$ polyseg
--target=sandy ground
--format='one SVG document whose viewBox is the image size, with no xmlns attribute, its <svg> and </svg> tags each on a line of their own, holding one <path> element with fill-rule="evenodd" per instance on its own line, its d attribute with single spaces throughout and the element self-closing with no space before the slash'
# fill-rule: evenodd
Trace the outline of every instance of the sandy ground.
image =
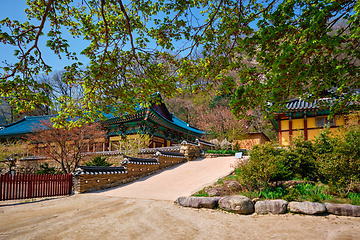
<svg viewBox="0 0 360 240">
<path fill-rule="evenodd" d="M 230 174 L 234 169 L 233 167 L 236 161 L 234 157 L 224 157 L 200 159 L 184 163 L 167 169 L 158 173 L 121 186 L 92 193 L 97 195 L 133 198 L 137 198 L 161 200 L 175 200 L 180 196 L 188 196 L 215 182 L 219 179 Z"/>
<path fill-rule="evenodd" d="M 266 215 L 262 216 L 254 214 L 243 216 L 216 210 L 186 208 L 176 205 L 172 201 L 123 198 L 86 194 L 34 202 L 0 206 L 0 239 L 360 239 L 360 218 L 344 217 L 331 215 L 325 216 L 311 216 L 287 214 L 283 215 Z"/>
</svg>

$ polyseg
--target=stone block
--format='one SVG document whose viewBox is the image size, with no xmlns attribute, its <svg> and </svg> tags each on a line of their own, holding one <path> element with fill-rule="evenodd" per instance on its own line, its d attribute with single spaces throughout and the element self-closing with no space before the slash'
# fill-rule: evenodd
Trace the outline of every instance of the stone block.
<svg viewBox="0 0 360 240">
<path fill-rule="evenodd" d="M 182 206 L 186 207 L 201 208 L 208 208 L 213 209 L 217 207 L 220 197 L 178 197 L 175 202 Z"/>
<path fill-rule="evenodd" d="M 312 202 L 290 202 L 288 205 L 288 210 L 295 213 L 299 213 L 308 214 L 310 215 L 322 213 L 326 211 L 325 205 L 320 203 Z"/>
<path fill-rule="evenodd" d="M 336 215 L 345 216 L 360 217 L 360 206 L 353 205 L 347 204 L 339 204 L 325 203 L 325 206 L 328 212 Z"/>
<path fill-rule="evenodd" d="M 286 213 L 288 202 L 284 200 L 267 200 L 263 201 L 256 201 L 255 206 L 255 212 L 259 214 L 270 214 L 268 213 L 277 214 L 282 214 Z"/>
<path fill-rule="evenodd" d="M 254 203 L 248 198 L 244 196 L 240 195 L 230 195 L 232 196 L 228 196 L 222 197 L 219 201 L 219 207 L 225 210 L 232 211 L 242 214 L 249 214 L 254 213 Z"/>
</svg>

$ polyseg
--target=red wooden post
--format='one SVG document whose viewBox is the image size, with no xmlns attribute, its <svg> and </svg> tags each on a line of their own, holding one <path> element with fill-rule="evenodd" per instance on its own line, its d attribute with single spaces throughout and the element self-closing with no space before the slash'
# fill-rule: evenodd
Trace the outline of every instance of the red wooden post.
<svg viewBox="0 0 360 240">
<path fill-rule="evenodd" d="M 3 184 L 3 175 L 0 175 L 0 201 L 3 200 L 3 196 L 2 192 L 3 186 L 2 188 Z"/>
<path fill-rule="evenodd" d="M 35 183 L 34 181 L 36 189 L 36 193 L 34 197 L 38 197 L 40 193 L 41 187 L 39 183 L 39 176 L 41 175 L 35 175 Z"/>
<path fill-rule="evenodd" d="M 49 178 L 50 179 L 49 182 L 49 196 L 53 196 L 52 190 L 53 176 L 55 175 L 50 175 Z"/>
<path fill-rule="evenodd" d="M 307 123 L 307 118 L 305 114 L 304 119 L 304 136 L 305 140 L 308 140 L 308 136 Z"/>
<path fill-rule="evenodd" d="M 293 131 L 292 126 L 292 120 L 290 116 L 289 121 L 289 141 L 291 145 L 292 143 L 292 129 Z"/>
<path fill-rule="evenodd" d="M 72 193 L 73 178 L 71 172 L 69 175 L 70 180 L 69 178 L 69 190 L 68 194 L 71 195 Z"/>
<path fill-rule="evenodd" d="M 19 175 L 15 174 L 13 175 L 14 179 L 14 197 L 13 195 L 14 199 L 17 199 L 18 183 L 18 178 L 17 180 L 18 176 Z"/>
<path fill-rule="evenodd" d="M 280 147 L 282 145 L 282 141 L 281 126 L 281 120 L 279 117 L 278 122 L 278 128 L 279 142 Z"/>
<path fill-rule="evenodd" d="M 58 181 L 59 175 L 57 175 L 55 181 L 55 194 L 58 195 Z"/>
</svg>

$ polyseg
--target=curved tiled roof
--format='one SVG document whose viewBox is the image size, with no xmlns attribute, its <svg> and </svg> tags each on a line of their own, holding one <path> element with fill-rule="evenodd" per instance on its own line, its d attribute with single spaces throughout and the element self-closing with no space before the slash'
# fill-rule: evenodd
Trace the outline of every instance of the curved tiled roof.
<svg viewBox="0 0 360 240">
<path fill-rule="evenodd" d="M 88 175 L 92 175 L 111 174 L 123 174 L 127 173 L 126 168 L 122 166 L 120 167 L 109 167 L 91 166 L 80 166 L 76 169 L 78 170 L 72 174 L 75 175 L 83 175 L 83 174 Z"/>
<path fill-rule="evenodd" d="M 0 136 L 8 136 L 6 137 L 29 134 L 34 131 L 35 127 L 42 125 L 41 124 L 41 120 L 48 120 L 57 115 L 46 115 L 44 116 L 27 116 L 20 120 L 16 122 L 6 126 L 0 130 Z M 165 113 L 169 114 L 169 119 L 165 118 L 161 113 L 157 112 L 151 105 L 148 109 L 150 109 L 158 115 L 162 120 L 181 128 L 192 132 L 196 134 L 205 134 L 205 132 L 191 126 L 187 123 L 181 120 L 174 115 L 169 113 L 164 103 L 162 105 L 164 109 Z M 103 115 L 109 120 L 119 118 L 115 115 L 111 113 Z M 146 109 L 138 104 L 135 110 L 139 113 Z M 133 116 L 132 114 L 128 117 Z"/>
<path fill-rule="evenodd" d="M 18 121 L 6 126 L 2 129 L 0 131 L 0 136 L 5 136 L 22 135 L 34 132 L 35 129 L 39 129 L 39 128 L 43 129 L 47 128 L 45 126 L 41 124 L 41 121 L 46 121 L 50 119 L 56 115 L 46 115 L 44 116 L 26 116 L 22 119 Z"/>
<path fill-rule="evenodd" d="M 330 105 L 336 100 L 328 98 L 324 98 L 322 99 L 316 100 L 313 102 L 309 103 L 302 99 L 295 99 L 291 100 L 286 104 L 286 108 L 291 111 L 304 110 L 314 110 L 319 108 L 320 102 L 326 102 L 326 104 L 330 104 Z"/>
<path fill-rule="evenodd" d="M 181 127 L 187 130 L 189 130 L 195 132 L 199 134 L 205 134 L 205 132 L 200 130 L 197 128 L 191 126 L 187 123 L 178 118 L 173 114 L 172 115 L 172 120 L 173 120 L 172 122 L 176 125 Z"/>
</svg>

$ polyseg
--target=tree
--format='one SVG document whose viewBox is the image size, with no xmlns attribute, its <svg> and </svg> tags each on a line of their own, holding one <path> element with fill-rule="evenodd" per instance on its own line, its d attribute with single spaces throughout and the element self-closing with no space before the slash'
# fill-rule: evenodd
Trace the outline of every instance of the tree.
<svg viewBox="0 0 360 240">
<path fill-rule="evenodd" d="M 33 133 L 28 135 L 27 138 L 35 145 L 38 150 L 39 154 L 51 159 L 52 159 L 61 165 L 62 170 L 65 174 L 73 172 L 80 161 L 84 159 L 85 155 L 84 154 L 87 150 L 88 145 L 92 146 L 98 139 L 104 139 L 106 134 L 104 130 L 102 130 L 101 124 L 98 122 L 90 124 L 86 124 L 80 127 L 74 127 L 70 129 L 66 127 L 64 128 L 55 128 L 52 122 L 49 120 L 47 121 L 41 121 L 40 126 L 34 126 L 36 131 Z"/>
<path fill-rule="evenodd" d="M 134 157 L 138 157 L 140 150 L 144 148 L 148 147 L 151 141 L 152 137 L 148 134 L 136 133 L 138 134 L 132 135 L 128 135 L 120 140 L 119 140 L 117 145 L 115 145 L 116 149 L 120 151 L 126 156 Z"/>
<path fill-rule="evenodd" d="M 239 87 L 231 103 L 234 115 L 243 115 L 249 109 L 259 106 L 272 112 L 277 112 L 281 111 L 286 101 L 294 97 L 300 97 L 312 102 L 322 96 L 327 91 L 333 87 L 337 88 L 330 97 L 338 100 L 317 102 L 320 107 L 329 107 L 333 114 L 346 112 L 357 107 L 355 103 L 359 103 L 360 95 L 355 93 L 356 88 L 360 87 L 359 77 L 360 57 L 360 38 L 358 33 L 360 29 L 359 11 L 360 1 L 304 1 L 296 0 L 294 1 L 283 1 L 273 6 L 271 10 L 263 11 L 263 17 L 256 23 L 259 29 L 251 35 L 244 38 L 239 42 L 239 49 L 247 53 L 249 57 L 255 58 L 261 68 L 244 67 L 240 72 L 242 86 Z M 268 105 L 269 101 L 272 105 Z"/>
<path fill-rule="evenodd" d="M 27 110 L 38 104 L 49 105 L 51 99 L 45 94 L 48 84 L 36 82 L 33 77 L 42 72 L 49 73 L 51 69 L 42 54 L 39 38 L 47 38 L 47 46 L 59 57 L 63 56 L 76 62 L 65 68 L 64 80 L 68 85 L 75 84 L 84 87 L 84 96 L 78 101 L 65 97 L 56 124 L 69 117 L 84 116 L 76 121 L 84 122 L 103 117 L 103 113 L 133 113 L 136 106 L 148 101 L 154 92 L 159 91 L 166 97 L 172 97 L 177 91 L 179 81 L 191 86 L 195 92 L 203 90 L 204 82 L 209 83 L 227 81 L 234 72 L 240 72 L 241 85 L 232 103 L 235 115 L 246 115 L 249 109 L 259 106 L 267 108 L 267 102 L 273 102 L 271 110 L 279 109 L 290 96 L 298 96 L 315 99 L 324 90 L 334 86 L 338 87 L 336 95 L 348 93 L 332 106 L 333 111 L 349 107 L 347 103 L 359 100 L 359 96 L 353 96 L 351 90 L 359 85 L 359 2 L 354 0 L 335 1 L 315 0 L 303 1 L 299 0 L 287 1 L 264 0 L 260 2 L 255 0 L 243 1 L 238 0 L 218 1 L 153 1 L 133 0 L 126 3 L 121 0 L 108 0 L 80 1 L 77 6 L 73 0 L 29 0 L 25 12 L 31 21 L 22 23 L 7 18 L 1 21 L 0 42 L 18 47 L 15 52 L 18 62 L 4 62 L 0 85 L 1 96 L 11 96 L 11 103 L 19 111 Z M 83 37 L 85 47 L 81 52 L 90 62 L 86 69 L 81 69 L 82 63 L 77 62 L 76 52 L 70 52 L 70 43 L 61 32 L 66 28 L 72 37 Z M 346 24 L 339 27 L 335 34 L 331 34 L 334 24 L 345 19 Z M 255 59 L 259 66 L 253 67 L 249 60 Z M 44 34 L 47 25 L 49 30 Z"/>
<path fill-rule="evenodd" d="M 238 120 L 232 115 L 229 107 L 221 106 L 222 105 L 214 107 L 213 109 L 203 109 L 198 111 L 198 120 L 197 125 L 203 129 L 208 132 L 209 135 L 213 138 L 218 138 L 222 139 L 226 138 L 230 140 L 238 139 L 242 138 L 242 135 L 246 133 L 247 129 L 247 120 Z"/>
<path fill-rule="evenodd" d="M 91 161 L 85 162 L 85 165 L 88 166 L 99 166 L 108 167 L 114 165 L 106 161 L 106 157 L 102 158 L 101 155 L 97 155 L 99 156 L 94 157 Z"/>
<path fill-rule="evenodd" d="M 19 141 L 15 142 L 8 142 L 0 144 L 0 166 L 3 170 L 3 168 L 7 168 L 9 173 L 13 170 L 12 169 L 15 165 L 17 160 L 18 160 L 22 157 L 27 153 L 28 144 L 26 142 L 22 141 Z"/>
</svg>

